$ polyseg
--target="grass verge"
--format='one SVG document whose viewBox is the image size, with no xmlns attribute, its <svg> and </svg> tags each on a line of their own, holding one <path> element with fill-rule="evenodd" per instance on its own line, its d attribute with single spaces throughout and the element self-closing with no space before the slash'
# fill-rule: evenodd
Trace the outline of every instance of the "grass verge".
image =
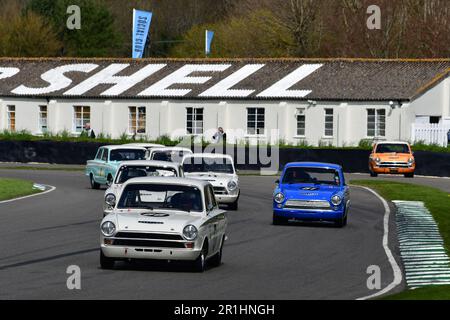
<svg viewBox="0 0 450 320">
<path fill-rule="evenodd" d="M 14 179 L 0 178 L 0 201 L 2 201 L 16 198 L 34 194 L 41 192 L 41 191 L 37 189 L 33 189 L 33 182 L 25 180 Z"/>
<path fill-rule="evenodd" d="M 430 211 L 438 225 L 441 235 L 444 240 L 444 244 L 448 254 L 450 251 L 450 194 L 432 187 L 405 183 L 376 180 L 352 180 L 350 184 L 365 186 L 377 191 L 381 196 L 387 200 L 423 201 L 425 205 Z M 385 299 L 450 299 L 450 286 L 431 286 L 414 290 L 408 290 L 395 295 L 385 297 Z"/>
<path fill-rule="evenodd" d="M 74 171 L 76 172 L 81 171 L 85 171 L 85 167 L 72 167 L 52 166 L 47 166 L 49 167 L 41 166 L 0 166 L 0 170 L 31 170 L 36 171 L 34 170 L 41 171 Z"/>
</svg>

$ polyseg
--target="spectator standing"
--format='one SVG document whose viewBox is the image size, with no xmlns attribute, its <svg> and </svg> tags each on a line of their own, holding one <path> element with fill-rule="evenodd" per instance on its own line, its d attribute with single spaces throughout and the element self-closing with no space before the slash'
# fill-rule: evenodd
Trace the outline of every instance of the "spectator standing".
<svg viewBox="0 0 450 320">
<path fill-rule="evenodd" d="M 223 141 L 226 141 L 226 133 L 224 131 L 222 127 L 219 127 L 217 131 L 213 136 L 213 142 L 215 143 L 219 143 Z"/>
<path fill-rule="evenodd" d="M 91 128 L 91 124 L 90 123 L 86 123 L 83 131 L 81 135 L 82 136 L 88 137 L 92 139 L 95 139 L 96 137 L 94 130 Z"/>
</svg>

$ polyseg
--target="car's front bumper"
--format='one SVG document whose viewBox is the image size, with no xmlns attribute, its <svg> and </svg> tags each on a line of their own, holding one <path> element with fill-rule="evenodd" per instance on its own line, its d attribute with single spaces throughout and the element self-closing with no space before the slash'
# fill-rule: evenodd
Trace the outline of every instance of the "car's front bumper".
<svg viewBox="0 0 450 320">
<path fill-rule="evenodd" d="M 403 174 L 414 173 L 415 169 L 415 167 L 381 167 L 373 166 L 371 170 L 373 172 L 379 174 Z"/>
<path fill-rule="evenodd" d="M 273 208 L 273 214 L 278 217 L 283 218 L 290 219 L 309 220 L 313 221 L 320 220 L 333 220 L 340 219 L 345 216 L 345 209 L 331 210 L 311 210 L 289 209 L 285 209 Z"/>
<path fill-rule="evenodd" d="M 194 249 L 172 248 L 160 248 L 138 247 L 131 247 L 101 244 L 101 249 L 103 253 L 106 257 L 118 259 L 143 259 L 166 260 L 179 260 L 192 261 L 198 258 L 199 254 L 200 256 L 201 249 Z"/>
<path fill-rule="evenodd" d="M 220 194 L 215 194 L 215 196 L 216 200 L 220 203 L 225 204 L 233 203 L 237 201 L 239 197 L 239 194 L 230 194 L 226 195 Z"/>
</svg>

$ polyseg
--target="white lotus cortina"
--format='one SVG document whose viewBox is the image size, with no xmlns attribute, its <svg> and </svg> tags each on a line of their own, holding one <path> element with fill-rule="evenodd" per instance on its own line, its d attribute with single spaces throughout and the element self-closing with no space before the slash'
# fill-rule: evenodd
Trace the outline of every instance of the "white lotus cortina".
<svg viewBox="0 0 450 320">
<path fill-rule="evenodd" d="M 199 153 L 184 156 L 182 163 L 185 177 L 207 181 L 212 184 L 217 201 L 222 204 L 227 204 L 229 209 L 234 210 L 238 210 L 238 201 L 240 193 L 239 183 L 239 179 L 234 166 L 233 158 L 230 156 L 225 154 Z"/>
<path fill-rule="evenodd" d="M 207 260 L 214 265 L 220 265 L 227 224 L 226 212 L 218 207 L 211 184 L 205 181 L 171 177 L 144 177 L 130 179 L 124 184 L 116 201 L 113 196 L 109 200 L 109 205 L 113 208 L 112 213 L 103 218 L 101 225 L 101 241 L 100 264 L 103 269 L 113 268 L 116 260 L 150 259 L 165 260 L 179 260 L 190 261 L 195 270 L 199 272 L 204 271 Z"/>
<path fill-rule="evenodd" d="M 135 161 L 130 161 L 121 163 L 111 184 L 105 192 L 103 208 L 104 216 L 112 212 L 113 208 L 107 204 L 112 198 L 116 198 L 124 183 L 130 179 L 138 177 L 183 177 L 183 172 L 180 164 L 162 161 L 137 160 Z"/>
</svg>

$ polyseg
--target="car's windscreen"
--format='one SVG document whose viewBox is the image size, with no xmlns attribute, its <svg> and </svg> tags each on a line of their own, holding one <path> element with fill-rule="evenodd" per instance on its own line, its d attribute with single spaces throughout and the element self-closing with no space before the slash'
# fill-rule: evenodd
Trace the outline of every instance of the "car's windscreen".
<svg viewBox="0 0 450 320">
<path fill-rule="evenodd" d="M 203 212 L 203 205 L 201 191 L 197 187 L 180 185 L 172 185 L 166 184 L 162 185 L 158 184 L 131 184 L 126 186 L 121 196 L 118 206 L 119 209 L 137 208 L 142 209 L 171 209 L 192 212 Z"/>
<path fill-rule="evenodd" d="M 184 159 L 186 160 L 183 163 L 183 168 L 184 172 L 188 173 L 201 172 L 210 172 L 225 173 L 234 174 L 234 169 L 232 163 L 229 159 L 225 158 L 209 158 L 192 157 Z"/>
<path fill-rule="evenodd" d="M 155 151 L 152 156 L 152 160 L 158 161 L 175 162 L 181 162 L 183 158 L 183 156 L 188 152 L 184 151 L 175 151 L 171 150 L 173 151 Z"/>
<path fill-rule="evenodd" d="M 120 184 L 124 183 L 130 179 L 138 177 L 158 177 L 162 176 L 167 177 L 178 177 L 177 170 L 174 168 L 169 167 L 151 166 L 124 166 L 126 167 L 121 167 L 116 177 L 115 183 Z"/>
<path fill-rule="evenodd" d="M 110 161 L 120 161 L 141 160 L 145 160 L 145 150 L 127 149 L 117 149 L 115 150 L 111 150 L 110 155 Z"/>
<path fill-rule="evenodd" d="M 340 185 L 340 179 L 338 171 L 333 169 L 321 168 L 297 167 L 286 168 L 286 170 L 281 183 L 288 184 L 319 184 L 336 185 L 336 186 Z"/>
<path fill-rule="evenodd" d="M 378 144 L 376 149 L 376 153 L 410 153 L 410 151 L 408 145 L 404 144 Z"/>
</svg>

